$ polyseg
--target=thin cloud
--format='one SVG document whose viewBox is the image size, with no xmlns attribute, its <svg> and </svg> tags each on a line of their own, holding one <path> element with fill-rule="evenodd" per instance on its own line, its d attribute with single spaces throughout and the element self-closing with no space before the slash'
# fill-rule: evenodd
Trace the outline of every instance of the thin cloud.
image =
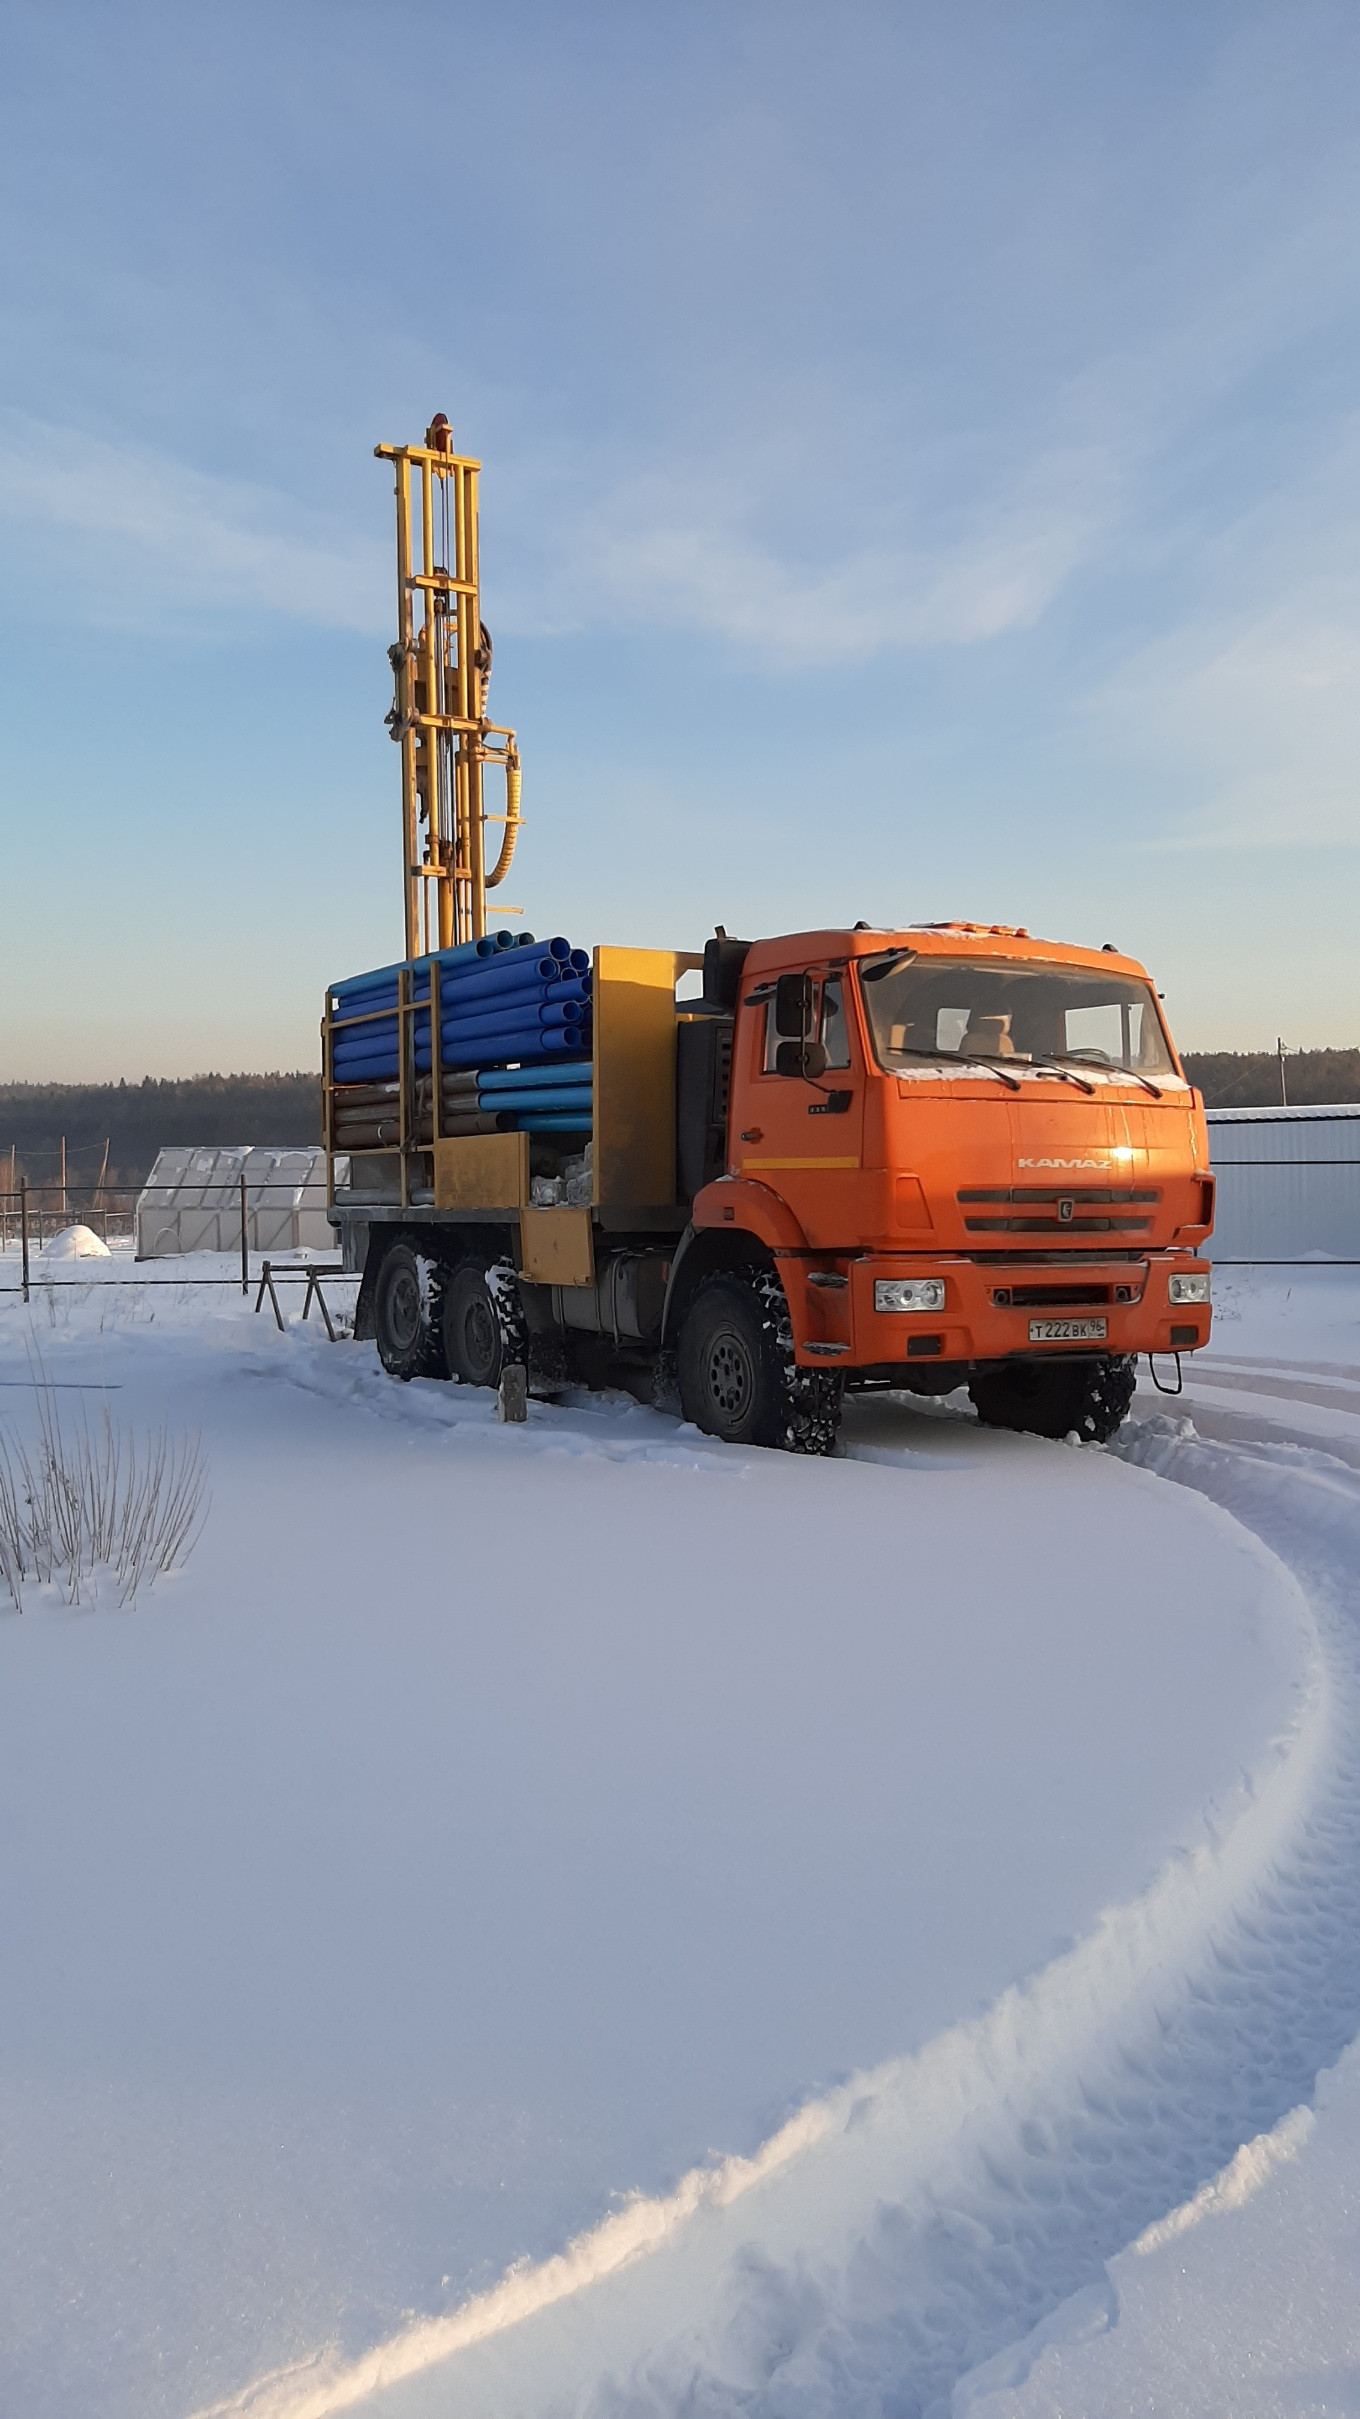
<svg viewBox="0 0 1360 2419">
<path fill-rule="evenodd" d="M 1195 801 L 1155 846 L 1181 848 L 1353 847 L 1360 839 L 1360 573 L 1360 423 L 1309 449 L 1292 475 L 1250 511 L 1234 517 L 1220 533 L 1179 548 L 1189 608 L 1154 642 L 1131 654 L 1119 675 L 1094 694 L 1089 705 L 1110 740 L 1135 759 L 1156 761 L 1171 778 L 1178 798 Z"/>
<path fill-rule="evenodd" d="M 1200 803 L 1153 845 L 1169 851 L 1353 846 L 1360 842 L 1360 597 L 1347 599 L 1301 598 L 1234 628 L 1183 629 L 1131 666 L 1118 691 L 1107 693 L 1101 704 L 1118 727 L 1154 736 L 1158 754 L 1177 765 L 1180 793 L 1197 774 Z"/>
<path fill-rule="evenodd" d="M 754 444 L 748 460 L 716 472 L 711 462 L 597 483 L 593 514 L 561 517 L 534 535 L 532 512 L 520 507 L 516 571 L 502 595 L 501 618 L 514 628 L 552 633 L 594 626 L 667 628 L 726 639 L 778 667 L 800 668 L 814 660 L 854 661 L 884 652 L 984 643 L 1033 626 L 1103 541 L 1113 511 L 1113 487 L 1103 460 L 1088 450 L 1052 455 L 1006 476 L 988 465 L 965 509 L 954 507 L 951 527 L 910 533 L 922 497 L 945 489 L 938 462 L 921 459 L 908 494 L 900 461 L 862 459 L 836 492 L 821 494 L 822 552 L 810 542 L 805 505 L 816 465 L 781 461 L 773 478 Z"/>
<path fill-rule="evenodd" d="M 1089 457 L 1074 455 L 1019 474 L 1013 489 L 973 508 L 963 529 L 898 544 L 861 537 L 874 470 L 865 463 L 842 497 L 846 539 L 812 562 L 796 507 L 798 477 L 782 462 L 775 490 L 754 462 L 679 474 L 600 479 L 591 516 L 544 506 L 548 480 L 525 478 L 501 523 L 518 575 L 498 583 L 500 625 L 523 632 L 658 626 L 725 638 L 776 665 L 863 658 L 885 650 L 982 643 L 1033 626 L 1099 540 L 1109 506 Z M 270 616 L 377 636 L 387 628 L 391 575 L 387 530 L 355 533 L 282 491 L 192 468 L 160 453 L 11 414 L 0 415 L 0 522 L 8 526 L 12 582 L 80 620 L 121 627 Z"/>
<path fill-rule="evenodd" d="M 306 508 L 286 493 L 204 472 L 149 449 L 7 413 L 0 415 L 0 523 L 6 524 L 11 584 L 84 621 L 127 628 L 198 617 L 210 621 L 267 615 L 374 635 L 384 628 L 390 572 L 385 548 Z"/>
</svg>

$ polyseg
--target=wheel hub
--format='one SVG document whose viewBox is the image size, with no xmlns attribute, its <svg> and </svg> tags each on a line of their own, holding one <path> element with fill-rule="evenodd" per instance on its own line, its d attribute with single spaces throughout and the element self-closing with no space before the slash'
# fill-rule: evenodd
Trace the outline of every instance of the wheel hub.
<svg viewBox="0 0 1360 2419">
<path fill-rule="evenodd" d="M 495 1358 L 496 1336 L 491 1309 L 487 1302 L 475 1299 L 469 1304 L 464 1321 L 464 1337 L 468 1359 L 476 1368 L 489 1370 Z"/>
<path fill-rule="evenodd" d="M 711 1347 L 708 1376 L 710 1393 L 715 1406 L 729 1419 L 739 1417 L 749 1400 L 752 1388 L 751 1373 L 748 1359 L 739 1339 L 729 1334 L 717 1338 Z"/>
<path fill-rule="evenodd" d="M 389 1331 L 399 1350 L 407 1350 L 413 1347 L 417 1339 L 420 1325 L 420 1300 L 418 1286 L 409 1272 L 403 1270 L 396 1275 L 390 1286 L 387 1305 Z"/>
</svg>

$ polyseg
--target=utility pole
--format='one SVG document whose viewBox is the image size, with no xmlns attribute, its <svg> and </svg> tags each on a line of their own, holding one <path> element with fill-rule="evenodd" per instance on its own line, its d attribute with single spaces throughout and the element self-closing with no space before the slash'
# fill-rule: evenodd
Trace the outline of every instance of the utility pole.
<svg viewBox="0 0 1360 2419">
<path fill-rule="evenodd" d="M 63 1133 L 60 1144 L 60 1194 L 62 1223 L 65 1224 L 67 1215 L 67 1181 L 66 1158 L 66 1139 Z"/>
<path fill-rule="evenodd" d="M 1288 1106 L 1288 1098 L 1285 1061 L 1285 1046 L 1281 1037 L 1277 1037 L 1277 1053 L 1279 1073 L 1281 1106 Z"/>
</svg>

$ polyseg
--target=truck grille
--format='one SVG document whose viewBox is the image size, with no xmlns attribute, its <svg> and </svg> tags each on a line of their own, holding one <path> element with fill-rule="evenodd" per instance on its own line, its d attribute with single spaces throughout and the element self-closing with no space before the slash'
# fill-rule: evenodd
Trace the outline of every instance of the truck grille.
<svg viewBox="0 0 1360 2419">
<path fill-rule="evenodd" d="M 1008 1215 L 965 1215 L 964 1224 L 969 1233 L 1017 1233 L 1079 1235 L 1117 1232 L 1135 1234 L 1147 1233 L 1154 1220 L 1137 1212 L 1143 1205 L 1154 1206 L 1162 1199 L 1157 1189 L 1076 1187 L 960 1189 L 956 1200 L 966 1210 L 995 1208 L 1019 1213 Z"/>
<path fill-rule="evenodd" d="M 994 1292 L 992 1298 L 996 1306 L 1029 1309 L 1062 1309 L 1106 1306 L 1113 1300 L 1128 1300 L 1136 1290 L 1131 1286 L 1113 1287 L 1107 1284 L 1055 1284 L 1051 1285 L 1024 1285 L 1001 1288 Z"/>
</svg>

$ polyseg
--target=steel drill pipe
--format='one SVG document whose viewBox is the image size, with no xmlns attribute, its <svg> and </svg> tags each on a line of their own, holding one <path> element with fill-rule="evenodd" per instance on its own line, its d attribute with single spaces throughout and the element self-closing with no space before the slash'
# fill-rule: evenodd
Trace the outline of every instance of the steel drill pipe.
<svg viewBox="0 0 1360 2419">
<path fill-rule="evenodd" d="M 460 1110 L 445 1115 L 441 1120 L 441 1139 L 461 1138 L 465 1136 L 495 1133 L 503 1130 L 493 1112 Z M 433 1120 L 427 1115 L 418 1121 L 417 1138 L 419 1143 L 428 1146 L 433 1140 Z"/>
<path fill-rule="evenodd" d="M 401 1138 L 400 1119 L 395 1115 L 384 1120 L 346 1124 L 337 1121 L 333 1130 L 337 1151 L 373 1149 L 399 1146 Z"/>
</svg>

